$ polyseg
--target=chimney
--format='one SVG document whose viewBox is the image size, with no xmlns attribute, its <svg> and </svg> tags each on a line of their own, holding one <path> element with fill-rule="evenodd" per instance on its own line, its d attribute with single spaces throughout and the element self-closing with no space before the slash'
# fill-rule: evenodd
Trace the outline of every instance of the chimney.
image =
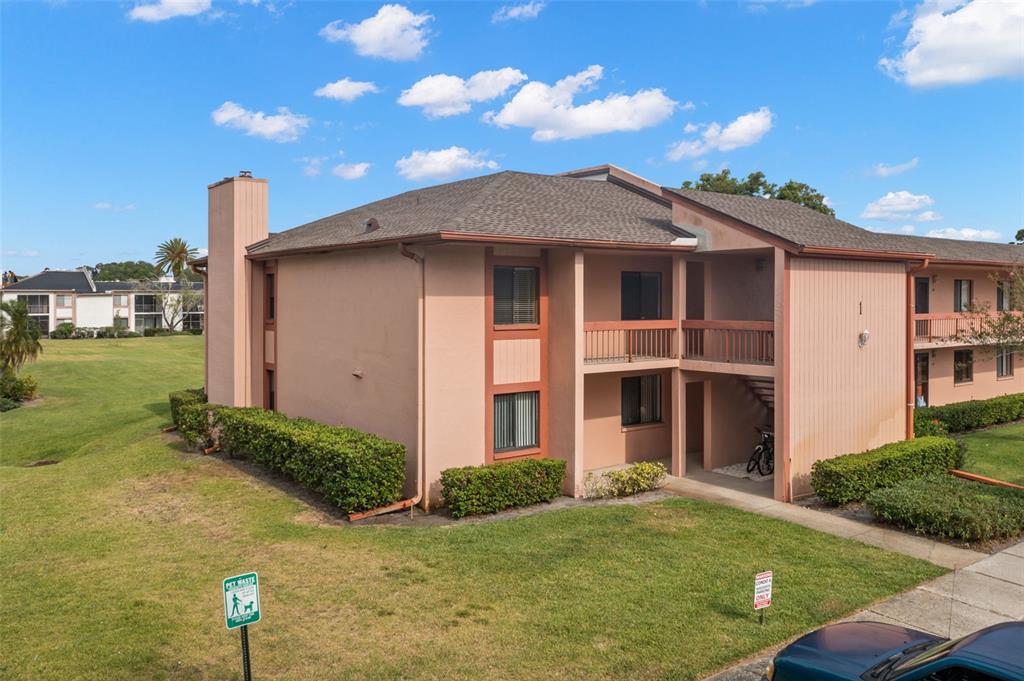
<svg viewBox="0 0 1024 681">
<path fill-rule="evenodd" d="M 250 171 L 241 171 L 237 177 L 229 177 L 208 186 L 208 256 L 206 284 L 205 330 L 206 336 L 206 389 L 211 403 L 233 406 L 251 406 L 251 374 L 252 324 L 251 314 L 252 264 L 245 259 L 246 247 L 268 237 L 268 180 L 253 178 Z"/>
</svg>

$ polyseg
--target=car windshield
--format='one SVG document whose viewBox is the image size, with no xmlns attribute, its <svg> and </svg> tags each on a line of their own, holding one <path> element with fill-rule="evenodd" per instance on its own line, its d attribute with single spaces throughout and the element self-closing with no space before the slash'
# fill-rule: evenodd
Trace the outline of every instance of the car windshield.
<svg viewBox="0 0 1024 681">
<path fill-rule="evenodd" d="M 888 674 L 883 678 L 888 681 L 898 679 L 906 672 L 911 671 L 931 662 L 947 655 L 963 639 L 952 639 L 930 647 L 920 654 L 908 657 L 892 667 Z"/>
</svg>

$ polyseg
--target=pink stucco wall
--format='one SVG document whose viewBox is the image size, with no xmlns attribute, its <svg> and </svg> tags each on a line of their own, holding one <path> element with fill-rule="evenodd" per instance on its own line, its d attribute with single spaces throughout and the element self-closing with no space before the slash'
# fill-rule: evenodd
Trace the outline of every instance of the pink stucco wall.
<svg viewBox="0 0 1024 681">
<path fill-rule="evenodd" d="M 584 419 L 584 468 L 591 469 L 639 461 L 667 458 L 671 455 L 671 370 L 589 374 L 585 376 Z M 622 377 L 659 372 L 662 376 L 662 410 L 663 420 L 662 424 L 624 427 L 621 422 L 621 381 Z"/>
<path fill-rule="evenodd" d="M 928 402 L 932 407 L 951 403 L 972 400 L 987 399 L 999 396 L 1024 392 L 1024 358 L 1018 352 L 1014 359 L 1014 375 L 1010 377 L 997 378 L 996 373 L 995 353 L 991 348 L 972 348 L 974 359 L 973 379 L 970 383 L 955 384 L 953 379 L 954 375 L 954 348 L 941 348 L 928 351 L 929 357 Z"/>
<path fill-rule="evenodd" d="M 661 311 L 663 319 L 672 319 L 672 258 L 668 256 L 634 255 L 626 253 L 607 254 L 603 253 L 587 252 L 585 256 L 584 271 L 584 321 L 613 321 L 621 319 L 621 273 L 625 271 L 661 272 L 662 290 Z"/>
<path fill-rule="evenodd" d="M 771 251 L 765 250 L 754 254 L 715 254 L 708 256 L 705 265 L 705 318 L 723 320 L 773 320 L 773 263 Z"/>
<path fill-rule="evenodd" d="M 404 443 L 408 447 L 407 493 L 411 493 L 414 483 L 417 437 L 417 289 L 420 268 L 412 260 L 402 257 L 394 246 L 347 252 L 280 258 L 277 267 L 277 409 L 291 416 L 302 416 L 330 424 L 342 424 Z"/>
</svg>

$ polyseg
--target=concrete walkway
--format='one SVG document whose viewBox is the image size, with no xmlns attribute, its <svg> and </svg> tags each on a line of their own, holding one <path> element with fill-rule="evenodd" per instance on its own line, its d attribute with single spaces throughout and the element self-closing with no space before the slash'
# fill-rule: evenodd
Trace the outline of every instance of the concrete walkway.
<svg viewBox="0 0 1024 681">
<path fill-rule="evenodd" d="M 961 569 L 985 559 L 988 554 L 952 546 L 925 538 L 778 501 L 759 493 L 763 484 L 740 480 L 713 473 L 702 472 L 698 475 L 690 475 L 682 478 L 669 476 L 663 489 L 682 496 L 712 501 L 762 515 L 782 519 L 816 530 L 857 541 L 925 560 L 950 569 Z"/>
<path fill-rule="evenodd" d="M 1024 619 L 1024 541 L 1004 550 L 902 594 L 878 603 L 850 617 L 848 621 L 875 621 L 906 626 L 944 637 L 956 638 L 999 622 Z M 711 677 L 705 681 L 758 681 L 770 658 L 786 644 L 782 644 L 755 659 L 748 660 Z"/>
</svg>

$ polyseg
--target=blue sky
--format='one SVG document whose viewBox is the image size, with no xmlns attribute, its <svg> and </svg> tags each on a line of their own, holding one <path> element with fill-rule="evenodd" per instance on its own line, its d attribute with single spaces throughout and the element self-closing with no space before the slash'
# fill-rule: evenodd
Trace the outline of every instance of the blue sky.
<svg viewBox="0 0 1024 681">
<path fill-rule="evenodd" d="M 175 2 L 3 3 L 2 8 L 2 266 L 21 273 L 122 259 L 150 259 L 157 242 L 177 235 L 206 246 L 206 184 L 244 168 L 270 180 L 272 232 L 425 184 L 503 169 L 548 173 L 611 162 L 669 186 L 727 166 L 736 175 L 761 169 L 776 183 L 794 178 L 823 190 L 840 217 L 872 229 L 1008 240 L 1024 223 L 1024 5 L 1005 3 L 768 2 L 644 3 L 308 3 L 186 0 Z"/>
</svg>

